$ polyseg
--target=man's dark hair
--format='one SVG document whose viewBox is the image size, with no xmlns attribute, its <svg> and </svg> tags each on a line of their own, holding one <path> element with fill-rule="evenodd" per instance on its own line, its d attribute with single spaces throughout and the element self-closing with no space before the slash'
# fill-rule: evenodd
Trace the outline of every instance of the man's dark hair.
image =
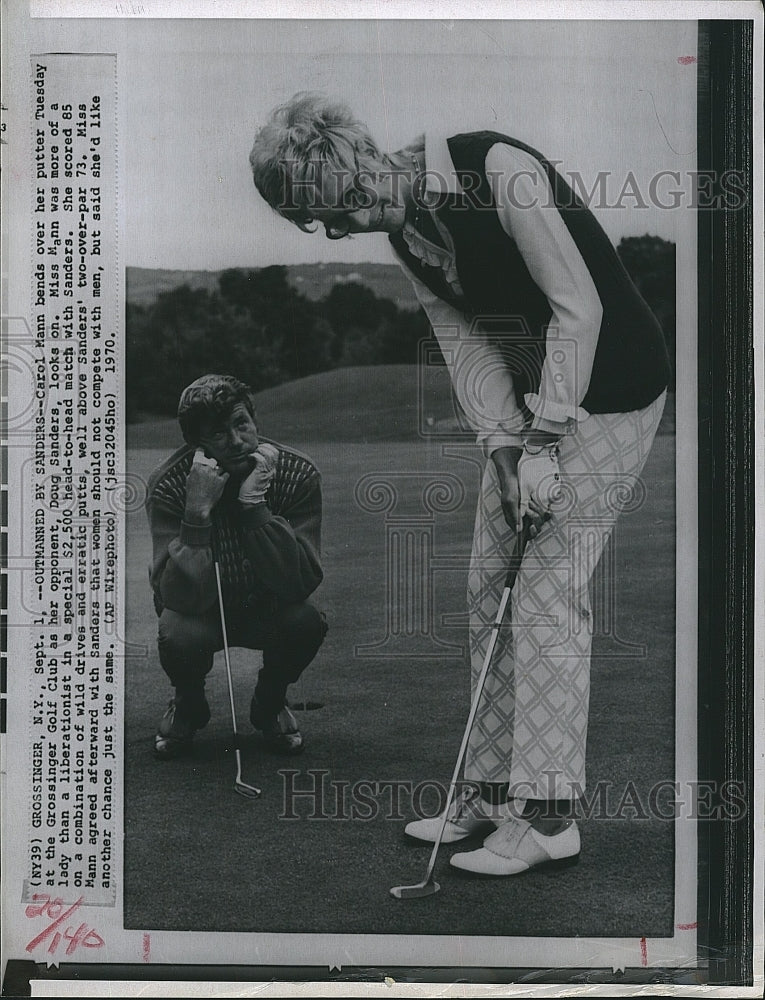
<svg viewBox="0 0 765 1000">
<path fill-rule="evenodd" d="M 182 391 L 177 414 L 183 437 L 190 446 L 198 445 L 203 426 L 207 424 L 217 424 L 225 422 L 236 405 L 243 402 L 255 422 L 256 415 L 251 388 L 230 375 L 208 374 L 197 379 Z"/>
</svg>

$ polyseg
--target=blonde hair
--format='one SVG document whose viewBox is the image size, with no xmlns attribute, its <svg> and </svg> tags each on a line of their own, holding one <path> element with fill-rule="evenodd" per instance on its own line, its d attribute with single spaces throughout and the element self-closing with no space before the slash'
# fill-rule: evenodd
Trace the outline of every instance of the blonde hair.
<svg viewBox="0 0 765 1000">
<path fill-rule="evenodd" d="M 287 102 L 273 110 L 268 121 L 256 134 L 249 159 L 256 188 L 269 205 L 282 216 L 309 233 L 312 216 L 311 209 L 319 204 L 335 208 L 344 186 L 359 170 L 370 169 L 387 159 L 372 138 L 366 125 L 357 119 L 346 105 L 318 93 L 298 92 Z M 324 201 L 322 194 L 328 194 L 329 203 Z"/>
</svg>

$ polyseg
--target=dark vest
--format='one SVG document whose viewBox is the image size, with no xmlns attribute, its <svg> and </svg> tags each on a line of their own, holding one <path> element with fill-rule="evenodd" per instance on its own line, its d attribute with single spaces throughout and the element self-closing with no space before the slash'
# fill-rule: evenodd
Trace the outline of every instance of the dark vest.
<svg viewBox="0 0 765 1000">
<path fill-rule="evenodd" d="M 454 243 L 457 270 L 465 300 L 458 300 L 446 282 L 440 268 L 425 265 L 410 253 L 400 232 L 389 239 L 404 264 L 437 295 L 462 310 L 467 317 L 498 342 L 513 379 L 517 401 L 527 415 L 524 394 L 538 391 L 546 349 L 546 331 L 553 312 L 546 296 L 532 278 L 515 241 L 502 228 L 485 170 L 485 159 L 492 146 L 502 142 L 527 152 L 541 164 L 552 189 L 554 202 L 593 279 L 603 310 L 603 314 L 589 387 L 581 405 L 590 413 L 626 412 L 646 407 L 667 387 L 670 370 L 665 340 L 659 323 L 635 287 L 602 227 L 567 183 L 540 153 L 519 141 L 498 133 L 485 131 L 457 135 L 448 140 L 449 151 L 464 193 L 443 195 L 434 211 L 448 230 Z"/>
</svg>

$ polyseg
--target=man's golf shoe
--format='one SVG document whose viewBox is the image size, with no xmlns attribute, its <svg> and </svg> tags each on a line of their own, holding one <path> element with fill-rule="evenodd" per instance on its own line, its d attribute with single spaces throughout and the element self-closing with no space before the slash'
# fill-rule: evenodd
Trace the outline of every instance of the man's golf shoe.
<svg viewBox="0 0 765 1000">
<path fill-rule="evenodd" d="M 457 793 L 450 807 L 441 842 L 445 844 L 454 843 L 475 835 L 488 833 L 508 816 L 508 804 L 495 806 L 481 799 L 477 788 L 466 786 Z M 432 843 L 436 841 L 443 817 L 443 813 L 439 816 L 410 822 L 405 828 L 406 835 L 417 840 Z"/>
<path fill-rule="evenodd" d="M 263 707 L 255 694 L 252 699 L 250 709 L 250 719 L 253 727 L 261 732 L 263 741 L 267 748 L 277 753 L 288 755 L 298 755 L 304 750 L 304 740 L 294 715 L 286 705 L 277 711 L 269 711 Z"/>
<path fill-rule="evenodd" d="M 206 726 L 210 719 L 210 711 L 209 706 L 203 694 L 197 696 L 177 695 L 170 701 L 168 707 L 159 723 L 158 730 L 155 736 L 154 749 L 157 756 L 168 759 L 178 757 L 190 751 L 195 733 Z"/>
</svg>

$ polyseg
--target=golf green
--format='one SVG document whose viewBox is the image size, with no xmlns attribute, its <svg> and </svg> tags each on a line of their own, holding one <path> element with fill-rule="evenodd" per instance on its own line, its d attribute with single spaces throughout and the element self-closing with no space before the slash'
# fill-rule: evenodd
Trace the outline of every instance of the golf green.
<svg viewBox="0 0 765 1000">
<path fill-rule="evenodd" d="M 322 470 L 324 489 L 323 559 L 326 579 L 314 597 L 332 625 L 324 646 L 290 697 L 322 707 L 299 713 L 308 748 L 296 759 L 266 754 L 253 734 L 243 749 L 244 779 L 263 788 L 255 803 L 235 795 L 230 713 L 221 653 L 207 683 L 213 717 L 186 760 L 158 761 L 152 755 L 153 735 L 171 692 L 157 659 L 155 618 L 146 576 L 151 544 L 143 510 L 129 512 L 127 532 L 127 637 L 132 652 L 126 663 L 125 927 L 146 929 L 328 933 L 650 937 L 672 935 L 675 858 L 673 823 L 626 810 L 581 821 L 583 852 L 578 866 L 563 873 L 533 873 L 514 879 L 480 880 L 462 876 L 447 864 L 457 846 L 443 847 L 436 870 L 443 891 L 431 898 L 406 902 L 390 897 L 389 887 L 422 879 L 430 849 L 406 842 L 402 830 L 414 807 L 432 812 L 437 794 L 429 782 L 448 783 L 469 709 L 465 608 L 466 571 L 480 470 L 474 445 L 439 446 L 418 441 L 332 441 L 305 431 L 287 442 L 310 453 Z M 622 518 L 594 582 L 595 627 L 588 754 L 588 786 L 610 782 L 612 812 L 629 786 L 645 804 L 655 783 L 674 778 L 675 725 L 674 435 L 659 436 L 645 470 L 647 502 Z M 432 592 L 426 597 L 397 592 L 386 564 L 387 536 L 399 519 L 427 544 Z M 128 452 L 128 471 L 143 479 L 172 446 L 170 425 L 163 440 L 141 424 Z M 247 712 L 260 654 L 236 649 L 232 657 L 240 729 L 250 734 Z M 424 486 L 441 477 L 454 492 L 450 510 L 427 508 Z M 374 503 L 369 476 L 390 483 L 397 507 Z M 433 628 L 415 606 L 432 599 Z"/>
</svg>

